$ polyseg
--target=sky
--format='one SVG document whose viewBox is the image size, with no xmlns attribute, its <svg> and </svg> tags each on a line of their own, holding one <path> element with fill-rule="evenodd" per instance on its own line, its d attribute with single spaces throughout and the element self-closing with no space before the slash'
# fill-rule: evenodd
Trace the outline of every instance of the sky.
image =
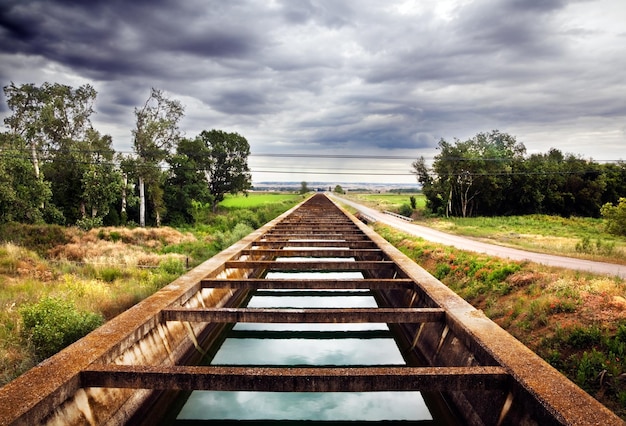
<svg viewBox="0 0 626 426">
<path fill-rule="evenodd" d="M 254 183 L 269 181 L 380 182 L 415 183 L 410 164 L 422 155 L 429 162 L 436 154 L 439 140 L 469 139 L 479 133 L 496 129 L 511 134 L 531 153 L 544 153 L 553 148 L 600 162 L 626 159 L 626 0 L 211 0 L 47 0 L 0 0 L 0 85 L 50 82 L 78 86 L 90 83 L 98 92 L 92 123 L 99 132 L 112 135 L 115 150 L 131 153 L 134 108 L 143 104 L 154 87 L 186 106 L 180 126 L 186 137 L 194 137 L 203 130 L 218 129 L 243 135 L 252 146 L 249 161 Z M 0 98 L 0 119 L 10 114 L 3 93 Z"/>
</svg>

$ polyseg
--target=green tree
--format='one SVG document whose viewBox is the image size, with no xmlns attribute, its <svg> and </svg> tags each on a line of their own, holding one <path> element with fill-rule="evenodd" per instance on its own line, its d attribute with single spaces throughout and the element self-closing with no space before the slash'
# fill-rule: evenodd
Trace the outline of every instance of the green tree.
<svg viewBox="0 0 626 426">
<path fill-rule="evenodd" d="M 50 184 L 35 175 L 34 169 L 22 142 L 20 143 L 21 138 L 4 132 L 0 137 L 0 222 L 8 222 L 12 221 L 24 223 L 43 223 L 45 211 L 42 207 L 48 202 L 51 196 Z"/>
<path fill-rule="evenodd" d="M 90 117 L 93 112 L 93 106 L 97 93 L 93 87 L 87 84 L 75 89 L 70 86 L 56 83 L 52 84 L 47 82 L 38 87 L 33 84 L 24 84 L 17 87 L 13 82 L 4 88 L 7 104 L 13 114 L 3 119 L 12 134 L 22 137 L 28 147 L 36 176 L 39 177 L 40 156 L 44 153 L 69 147 L 74 141 L 83 139 L 86 133 L 91 127 Z"/>
<path fill-rule="evenodd" d="M 605 219 L 607 232 L 617 235 L 626 235 L 626 197 L 621 197 L 618 202 L 617 205 L 615 205 L 608 203 L 602 206 L 601 211 L 601 216 Z"/>
<path fill-rule="evenodd" d="M 89 129 L 81 140 L 68 142 L 55 151 L 51 161 L 43 165 L 42 169 L 47 180 L 50 180 L 53 193 L 52 201 L 63 213 L 69 223 L 88 218 L 104 217 L 108 212 L 110 204 L 121 195 L 121 174 L 114 166 L 113 161 L 115 153 L 112 147 L 112 138 L 108 135 L 102 135 L 94 129 Z"/>
<path fill-rule="evenodd" d="M 611 203 L 617 203 L 620 197 L 626 196 L 626 162 L 622 161 L 619 161 L 614 164 L 610 163 L 601 166 L 605 184 L 606 186 L 602 196 L 602 204 Z"/>
<path fill-rule="evenodd" d="M 209 161 L 205 171 L 209 186 L 210 192 L 213 198 L 213 210 L 215 211 L 217 204 L 223 200 L 226 193 L 235 194 L 239 192 L 245 192 L 251 188 L 251 176 L 247 161 L 250 153 L 250 147 L 248 141 L 242 136 L 237 133 L 229 133 L 219 130 L 203 131 L 199 136 L 209 151 Z"/>
<path fill-rule="evenodd" d="M 152 88 L 151 93 L 144 105 L 140 108 L 135 108 L 136 127 L 133 131 L 133 143 L 136 156 L 134 168 L 138 177 L 140 198 L 140 226 L 146 226 L 146 186 L 149 190 L 154 209 L 156 225 L 160 226 L 161 216 L 164 212 L 163 191 L 161 186 L 162 176 L 160 165 L 168 156 L 180 137 L 179 122 L 183 115 L 184 109 L 180 101 L 168 99 L 162 91 Z"/>
<path fill-rule="evenodd" d="M 205 171 L 210 169 L 211 155 L 209 148 L 200 136 L 193 139 L 181 139 L 177 147 L 176 154 L 168 159 L 169 171 L 166 183 L 164 195 L 169 223 L 192 223 L 194 219 L 193 212 L 195 202 L 206 204 L 213 203 L 213 197 L 210 192 L 209 184 Z"/>
<path fill-rule="evenodd" d="M 13 114 L 5 119 L 5 123 L 15 137 L 21 137 L 26 143 L 25 149 L 30 152 L 35 177 L 43 176 L 50 184 L 52 196 L 49 200 L 53 205 L 47 210 L 61 209 L 62 215 L 54 214 L 59 219 L 67 220 L 71 223 L 86 216 L 86 205 L 89 201 L 92 216 L 99 210 L 104 213 L 105 201 L 111 198 L 111 183 L 117 179 L 110 163 L 113 156 L 110 136 L 102 136 L 92 128 L 91 117 L 97 93 L 92 86 L 86 84 L 75 89 L 68 85 L 45 83 L 38 87 L 32 84 L 16 85 L 12 83 L 4 88 L 9 107 Z M 96 179 L 89 179 L 88 173 L 97 175 Z"/>
<path fill-rule="evenodd" d="M 342 185 L 336 185 L 334 189 L 334 192 L 340 194 L 344 194 L 344 191 L 342 187 L 340 186 Z"/>
<path fill-rule="evenodd" d="M 466 141 L 455 140 L 453 144 L 442 139 L 438 146 L 440 153 L 435 157 L 431 171 L 427 166 L 422 156 L 411 165 L 427 199 L 427 206 L 431 211 L 443 214 L 463 217 L 484 214 L 497 214 L 505 204 L 504 194 L 510 187 L 512 182 L 511 177 L 512 165 L 515 160 L 522 157 L 525 152 L 525 147 L 516 141 L 513 136 L 495 130 L 490 133 L 479 133 L 473 138 Z"/>
<path fill-rule="evenodd" d="M 299 193 L 301 194 L 305 194 L 310 191 L 310 190 L 306 181 L 302 181 L 301 183 L 301 187 Z"/>
</svg>

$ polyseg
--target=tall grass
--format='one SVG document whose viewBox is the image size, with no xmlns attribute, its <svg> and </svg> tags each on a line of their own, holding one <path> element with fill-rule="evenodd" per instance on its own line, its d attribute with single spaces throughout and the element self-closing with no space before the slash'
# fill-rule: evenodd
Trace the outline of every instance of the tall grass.
<svg viewBox="0 0 626 426">
<path fill-rule="evenodd" d="M 490 217 L 456 218 L 433 218 L 425 219 L 428 226 L 447 232 L 485 240 L 493 243 L 545 253 L 557 254 L 581 258 L 626 264 L 626 238 L 606 233 L 603 219 L 573 217 L 567 218 L 544 215 L 529 215 L 527 216 Z"/>
<path fill-rule="evenodd" d="M 258 204 L 250 208 L 234 207 L 220 207 L 219 213 L 207 212 L 206 221 L 190 229 L 156 228 L 99 228 L 86 231 L 75 228 L 7 224 L 0 229 L 0 276 L 0 386 L 5 384 L 81 334 L 88 332 L 96 323 L 95 318 L 110 319 L 162 288 L 192 267 L 207 259 L 299 202 L 301 197 L 268 197 L 250 197 Z M 50 312 L 42 318 L 41 312 Z M 54 324 L 63 325 L 59 330 Z"/>
<path fill-rule="evenodd" d="M 377 224 L 376 231 L 449 287 L 500 325 L 619 415 L 626 419 L 626 385 L 623 379 L 626 375 L 626 282 L 618 278 L 611 278 L 546 267 L 530 263 L 495 259 L 482 255 L 436 245 Z"/>
</svg>

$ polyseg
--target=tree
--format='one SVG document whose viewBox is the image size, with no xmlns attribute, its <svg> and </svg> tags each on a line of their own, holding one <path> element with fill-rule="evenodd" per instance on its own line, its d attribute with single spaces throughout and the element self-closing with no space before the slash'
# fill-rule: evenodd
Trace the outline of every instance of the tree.
<svg viewBox="0 0 626 426">
<path fill-rule="evenodd" d="M 601 215 L 606 221 L 606 226 L 607 232 L 617 235 L 626 235 L 626 197 L 621 197 L 616 206 L 610 203 L 603 205 L 601 209 Z"/>
<path fill-rule="evenodd" d="M 38 87 L 33 84 L 24 84 L 17 87 L 13 82 L 4 89 L 8 107 L 14 113 L 3 120 L 12 134 L 22 137 L 30 151 L 35 174 L 39 178 L 39 166 L 41 153 L 58 150 L 76 141 L 84 138 L 91 125 L 90 119 L 97 93 L 93 87 L 87 84 L 74 89 L 70 86 L 56 83 L 52 84 L 47 82 Z"/>
<path fill-rule="evenodd" d="M 136 128 L 132 131 L 134 138 L 133 143 L 136 156 L 135 168 L 139 181 L 140 203 L 140 226 L 145 226 L 146 201 L 146 186 L 149 189 L 155 212 L 157 226 L 160 226 L 160 217 L 164 212 L 163 193 L 160 183 L 161 176 L 160 163 L 165 160 L 176 143 L 180 135 L 178 124 L 183 115 L 184 109 L 180 101 L 168 99 L 160 90 L 152 88 L 151 93 L 144 105 L 140 108 L 135 108 Z"/>
<path fill-rule="evenodd" d="M 24 146 L 23 142 L 20 143 L 21 138 L 4 132 L 0 137 L 0 222 L 14 221 L 24 223 L 36 223 L 43 222 L 45 212 L 41 207 L 49 201 L 51 194 L 50 185 L 35 175 L 33 167 L 25 151 L 19 147 Z"/>
<path fill-rule="evenodd" d="M 606 185 L 605 190 L 602 195 L 602 204 L 611 203 L 617 203 L 620 197 L 626 196 L 626 162 L 620 160 L 614 164 L 606 164 L 602 165 L 602 172 Z"/>
<path fill-rule="evenodd" d="M 513 136 L 495 130 L 490 133 L 479 133 L 473 138 L 466 141 L 455 140 L 453 144 L 442 139 L 438 146 L 440 153 L 435 157 L 431 172 L 426 165 L 423 157 L 412 163 L 413 171 L 422 187 L 427 200 L 427 206 L 431 211 L 443 214 L 463 217 L 484 214 L 498 214 L 505 206 L 503 194 L 510 188 L 512 164 L 525 153 L 525 147 L 517 142 Z"/>
<path fill-rule="evenodd" d="M 51 161 L 42 165 L 43 175 L 50 181 L 53 194 L 51 201 L 62 211 L 68 223 L 75 223 L 86 218 L 104 217 L 108 212 L 110 203 L 121 194 L 121 176 L 112 163 L 115 153 L 112 147 L 112 138 L 108 135 L 102 135 L 94 129 L 89 129 L 81 140 L 67 142 L 61 147 L 55 151 Z"/>
<path fill-rule="evenodd" d="M 299 192 L 301 194 L 305 194 L 310 191 L 310 190 L 306 181 L 302 181 L 301 184 L 301 188 Z"/>
<path fill-rule="evenodd" d="M 101 136 L 97 131 L 93 130 L 89 134 L 86 145 L 89 149 L 89 162 L 86 167 L 82 177 L 82 190 L 81 211 L 82 217 L 90 216 L 93 218 L 106 216 L 112 203 L 121 195 L 123 183 L 121 172 L 115 168 L 113 164 L 114 152 L 111 147 L 112 141 L 109 135 Z"/>
<path fill-rule="evenodd" d="M 213 196 L 213 210 L 217 209 L 217 204 L 223 200 L 226 193 L 235 194 L 239 192 L 245 192 L 251 188 L 251 176 L 247 161 L 250 151 L 249 143 L 245 138 L 237 133 L 229 133 L 219 130 L 202 131 L 199 137 L 208 149 L 210 160 L 205 171 L 211 195 Z"/>
<path fill-rule="evenodd" d="M 85 193 L 89 190 L 91 199 L 102 194 L 96 194 L 98 188 L 85 188 L 85 174 L 91 165 L 104 155 L 110 161 L 112 157 L 111 140 L 109 136 L 101 137 L 93 128 L 90 120 L 97 93 L 93 87 L 87 84 L 75 89 L 68 85 L 45 83 L 38 87 L 32 84 L 17 86 L 13 83 L 3 88 L 13 114 L 4 120 L 13 135 L 23 139 L 31 156 L 35 177 L 44 177 L 50 183 L 52 208 L 59 207 L 64 218 L 72 222 L 85 217 Z M 109 178 L 101 170 L 98 176 L 97 183 L 101 184 Z M 101 140 L 106 146 L 102 146 Z"/>
<path fill-rule="evenodd" d="M 340 186 L 342 185 L 336 185 L 334 189 L 334 192 L 340 194 L 344 194 L 344 191 L 342 187 Z"/>
<path fill-rule="evenodd" d="M 181 139 L 177 147 L 176 154 L 167 159 L 169 166 L 169 173 L 166 181 L 164 197 L 167 209 L 168 223 L 192 223 L 193 219 L 192 211 L 194 201 L 203 204 L 213 203 L 213 199 L 205 171 L 210 169 L 211 159 L 210 149 L 200 136 L 193 139 Z"/>
</svg>

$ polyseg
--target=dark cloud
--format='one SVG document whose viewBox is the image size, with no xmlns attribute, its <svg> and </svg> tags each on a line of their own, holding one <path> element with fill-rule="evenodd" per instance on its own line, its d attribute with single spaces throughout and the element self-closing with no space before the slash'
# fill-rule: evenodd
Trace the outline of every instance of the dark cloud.
<svg viewBox="0 0 626 426">
<path fill-rule="evenodd" d="M 624 138 L 626 46 L 622 27 L 626 16 L 626 4 L 619 0 L 403 0 L 382 2 L 377 0 L 276 0 L 271 2 L 204 0 L 95 0 L 82 2 L 71 0 L 4 0 L 0 5 L 0 78 L 4 84 L 53 81 L 76 85 L 90 82 L 99 90 L 96 119 L 120 147 L 128 147 L 134 107 L 145 101 L 151 87 L 159 88 L 186 104 L 185 125 L 189 133 L 207 128 L 223 128 L 247 135 L 254 151 L 321 149 L 365 153 L 386 151 L 409 152 L 433 149 L 440 138 L 465 138 L 494 128 L 520 130 L 518 140 L 548 147 L 568 143 L 568 152 L 584 149 L 588 140 L 580 134 L 602 134 L 611 139 L 611 146 L 619 146 L 615 138 Z M 0 113 L 7 115 L 4 101 Z"/>
</svg>

